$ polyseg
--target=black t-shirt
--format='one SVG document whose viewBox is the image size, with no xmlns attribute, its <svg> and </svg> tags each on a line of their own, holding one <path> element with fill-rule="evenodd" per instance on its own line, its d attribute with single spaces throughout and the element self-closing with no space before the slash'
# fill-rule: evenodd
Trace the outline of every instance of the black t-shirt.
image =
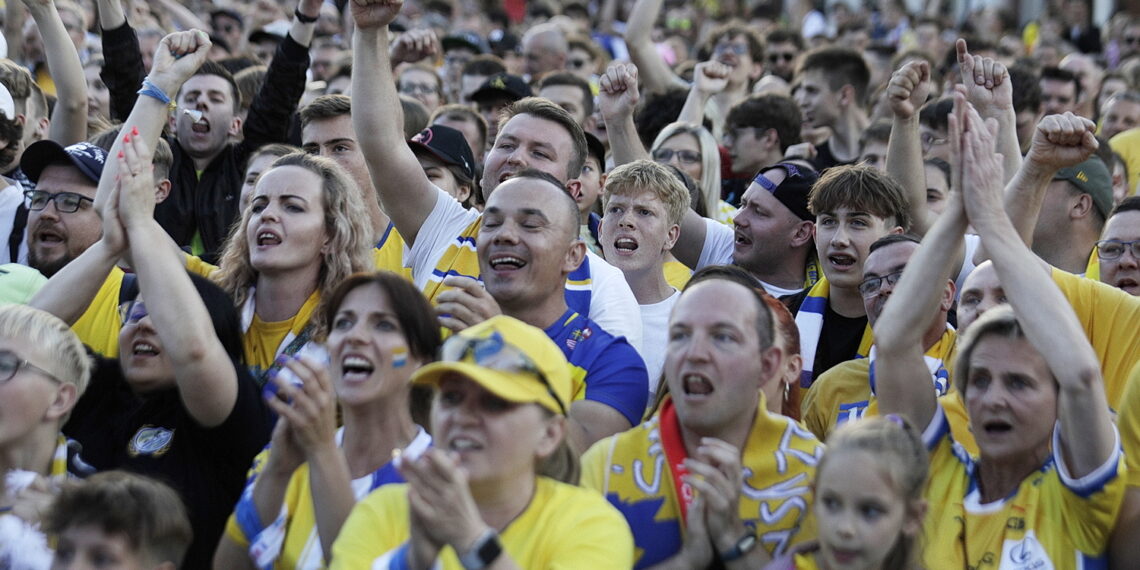
<svg viewBox="0 0 1140 570">
<path fill-rule="evenodd" d="M 96 366 L 90 384 L 64 427 L 64 433 L 82 444 L 82 457 L 98 470 L 121 469 L 153 477 L 170 485 L 179 493 L 187 508 L 194 534 L 194 540 L 181 568 L 208 568 L 225 523 L 239 497 L 252 459 L 269 440 L 271 429 L 270 413 L 253 381 L 246 373 L 239 373 L 239 389 L 234 408 L 223 423 L 213 428 L 204 428 L 196 423 L 182 404 L 177 389 L 169 389 L 143 397 L 134 394 L 124 378 L 118 360 L 96 357 Z"/>
<path fill-rule="evenodd" d="M 816 147 L 816 157 L 810 161 L 817 171 L 821 173 L 826 169 L 831 167 L 849 164 L 853 164 L 855 161 L 849 162 L 840 161 L 833 153 L 830 148 L 830 138 Z"/>
<path fill-rule="evenodd" d="M 868 321 L 866 316 L 852 318 L 843 316 L 835 312 L 828 301 L 825 310 L 821 332 L 812 369 L 812 381 L 814 382 L 823 372 L 840 363 L 857 357 L 859 347 Z M 800 307 L 807 296 L 809 289 L 779 298 L 794 315 L 798 314 Z"/>
</svg>

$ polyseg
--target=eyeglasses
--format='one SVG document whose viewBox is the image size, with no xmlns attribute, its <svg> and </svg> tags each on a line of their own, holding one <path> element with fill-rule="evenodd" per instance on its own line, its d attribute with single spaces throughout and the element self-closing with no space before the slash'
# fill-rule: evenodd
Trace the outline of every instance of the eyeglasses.
<svg viewBox="0 0 1140 570">
<path fill-rule="evenodd" d="M 714 54 L 719 55 L 726 53 L 731 53 L 738 56 L 741 56 L 749 52 L 749 46 L 745 44 L 731 43 L 717 43 L 714 48 Z"/>
<path fill-rule="evenodd" d="M 892 286 L 896 285 L 903 274 L 903 269 L 883 276 L 870 278 L 865 280 L 859 285 L 858 289 L 860 293 L 864 298 L 873 296 L 879 292 L 884 282 Z"/>
<path fill-rule="evenodd" d="M 792 61 L 796 57 L 796 53 L 770 53 L 767 58 L 770 63 L 774 64 L 778 63 L 782 60 L 788 62 Z"/>
<path fill-rule="evenodd" d="M 22 359 L 13 352 L 6 350 L 0 350 L 0 384 L 5 383 L 13 378 L 18 371 L 22 368 L 27 368 L 36 372 L 58 383 L 64 383 L 50 372 L 31 363 L 27 359 Z"/>
<path fill-rule="evenodd" d="M 567 67 L 571 69 L 580 69 L 586 66 L 589 60 L 583 59 L 575 59 L 571 59 L 567 61 Z"/>
<path fill-rule="evenodd" d="M 1140 37 L 1134 37 L 1136 36 L 1130 37 L 1127 36 L 1123 38 L 1123 42 L 1128 45 L 1136 45 L 1140 44 Z"/>
<path fill-rule="evenodd" d="M 27 202 L 27 206 L 30 210 L 37 211 L 44 210 L 50 202 L 55 201 L 55 206 L 58 212 L 63 213 L 73 213 L 80 209 L 85 201 L 93 203 L 93 199 L 83 195 L 71 192 L 61 192 L 53 194 L 45 191 L 35 190 L 31 190 L 23 192 Z"/>
<path fill-rule="evenodd" d="M 399 86 L 400 93 L 409 95 L 422 94 L 434 94 L 438 91 L 437 86 L 431 84 L 419 83 L 401 83 Z"/>
<path fill-rule="evenodd" d="M 948 142 L 946 138 L 939 138 L 929 133 L 923 133 L 920 137 L 921 144 L 924 151 L 928 151 L 935 146 L 946 144 Z"/>
<path fill-rule="evenodd" d="M 557 404 L 563 416 L 567 415 L 567 410 L 562 400 L 554 391 L 549 381 L 532 359 L 515 346 L 507 343 L 497 331 L 490 336 L 482 338 L 467 338 L 457 335 L 448 339 L 442 346 L 440 360 L 446 362 L 458 362 L 470 355 L 477 365 L 502 372 L 530 374 L 536 376 Z"/>
<path fill-rule="evenodd" d="M 123 326 L 130 325 L 135 325 L 149 314 L 143 301 L 136 300 L 125 303 L 119 307 L 119 311 L 120 319 Z"/>
<path fill-rule="evenodd" d="M 653 159 L 660 163 L 667 163 L 671 161 L 675 155 L 681 163 L 689 165 L 698 164 L 701 160 L 701 155 L 697 152 L 688 150 L 659 149 L 653 152 Z"/>
<path fill-rule="evenodd" d="M 1114 260 L 1120 258 L 1126 250 L 1130 251 L 1132 256 L 1140 262 L 1140 240 L 1130 241 L 1123 241 L 1110 239 L 1097 241 L 1096 245 L 1098 257 L 1103 260 Z"/>
</svg>

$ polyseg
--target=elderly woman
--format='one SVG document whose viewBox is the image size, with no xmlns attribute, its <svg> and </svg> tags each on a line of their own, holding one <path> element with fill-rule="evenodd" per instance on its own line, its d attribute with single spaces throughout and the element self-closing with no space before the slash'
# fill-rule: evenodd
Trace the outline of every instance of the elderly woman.
<svg viewBox="0 0 1140 570">
<path fill-rule="evenodd" d="M 216 568 L 323 568 L 332 544 L 354 503 L 381 485 L 404 482 L 392 462 L 393 452 L 420 453 L 430 445 L 431 437 L 413 421 L 410 378 L 417 368 L 434 359 L 439 345 L 439 325 L 426 299 L 412 283 L 393 273 L 355 274 L 335 289 L 319 318 L 321 335 L 328 344 L 329 366 L 310 360 L 293 361 L 287 365 L 302 381 L 302 387 L 292 386 L 279 375 L 274 379 L 283 398 L 269 401 L 280 417 L 270 447 L 254 461 L 255 471 L 227 526 L 214 560 Z M 337 428 L 338 403 L 344 427 Z"/>
<path fill-rule="evenodd" d="M 929 567 L 962 567 L 990 557 L 1016 561 L 1019 567 L 1075 568 L 1102 561 L 1124 492 L 1120 441 L 1110 417 L 1099 362 L 1071 306 L 1049 276 L 1049 269 L 1024 244 L 1002 209 L 1001 158 L 993 149 L 994 134 L 961 99 L 950 122 L 953 158 L 960 168 L 963 195 L 954 188 L 939 219 L 905 269 L 880 317 L 876 335 L 879 356 L 876 375 L 880 412 L 903 414 L 920 427 L 930 453 L 931 471 L 926 496 L 930 508 L 926 523 L 925 564 Z M 960 235 L 968 223 L 978 231 L 1011 306 L 992 307 L 970 323 L 960 341 L 953 382 L 964 406 L 980 455 L 972 457 L 951 436 L 949 418 L 956 404 L 951 395 L 938 401 L 923 357 L 921 321 L 932 313 L 951 270 L 932 245 Z"/>
<path fill-rule="evenodd" d="M 430 419 L 437 446 L 421 454 L 403 454 L 397 466 L 409 484 L 385 486 L 356 505 L 333 548 L 332 568 L 426 568 L 438 563 L 444 568 L 630 568 L 633 561 L 632 535 L 621 516 L 599 495 L 575 486 L 578 464 L 566 445 L 566 406 L 571 384 L 568 367 L 560 350 L 541 330 L 502 315 L 460 332 L 444 344 L 441 361 L 424 367 L 413 376 L 413 381 L 436 388 Z M 562 482 L 543 474 L 562 477 Z"/>
</svg>

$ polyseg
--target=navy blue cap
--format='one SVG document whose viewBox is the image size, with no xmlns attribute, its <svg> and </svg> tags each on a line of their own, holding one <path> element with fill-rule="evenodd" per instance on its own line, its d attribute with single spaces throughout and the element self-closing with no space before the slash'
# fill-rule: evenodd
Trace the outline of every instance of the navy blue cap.
<svg viewBox="0 0 1140 570">
<path fill-rule="evenodd" d="M 108 156 L 106 151 L 100 147 L 87 142 L 81 142 L 65 147 L 52 140 L 41 140 L 27 147 L 20 160 L 20 167 L 32 182 L 38 182 L 41 173 L 47 166 L 61 162 L 69 162 L 87 177 L 97 184 L 101 176 Z"/>
</svg>

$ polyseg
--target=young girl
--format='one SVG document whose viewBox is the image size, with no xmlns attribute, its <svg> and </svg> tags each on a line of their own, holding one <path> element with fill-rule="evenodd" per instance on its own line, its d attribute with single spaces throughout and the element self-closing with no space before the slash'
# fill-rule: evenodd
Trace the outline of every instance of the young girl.
<svg viewBox="0 0 1140 570">
<path fill-rule="evenodd" d="M 813 508 L 818 530 L 818 542 L 808 544 L 791 555 L 770 564 L 767 570 L 908 569 L 917 567 L 920 547 L 919 542 L 926 505 L 922 494 L 928 471 L 927 453 L 918 433 L 897 416 L 868 418 L 845 425 L 833 433 L 828 442 L 828 450 L 819 465 L 814 486 L 815 499 Z"/>
</svg>

